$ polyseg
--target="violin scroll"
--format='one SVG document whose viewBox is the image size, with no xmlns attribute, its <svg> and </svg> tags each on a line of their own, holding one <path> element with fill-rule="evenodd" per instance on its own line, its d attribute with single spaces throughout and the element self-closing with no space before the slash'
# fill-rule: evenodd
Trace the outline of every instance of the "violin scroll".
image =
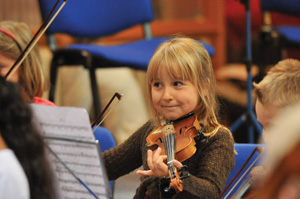
<svg viewBox="0 0 300 199">
<path fill-rule="evenodd" d="M 166 193 L 171 193 L 172 191 L 171 187 L 172 189 L 173 187 L 173 191 L 178 192 L 182 191 L 183 189 L 182 183 L 182 179 L 188 178 L 190 175 L 191 174 L 187 173 L 184 172 L 188 170 L 188 167 L 185 165 L 183 165 L 180 170 L 179 168 L 177 171 L 179 175 L 175 178 L 171 180 L 171 178 L 170 176 L 163 178 L 162 179 L 162 184 L 169 184 L 162 190 Z M 172 174 L 170 173 L 169 173 L 170 175 Z"/>
<path fill-rule="evenodd" d="M 182 181 L 179 176 L 178 172 L 176 168 L 174 168 L 175 176 L 175 178 L 172 178 L 171 176 L 170 183 L 169 187 L 174 189 L 177 192 L 181 192 L 183 190 Z M 172 176 L 171 174 L 168 175 Z M 171 173 L 171 171 L 168 172 Z"/>
</svg>

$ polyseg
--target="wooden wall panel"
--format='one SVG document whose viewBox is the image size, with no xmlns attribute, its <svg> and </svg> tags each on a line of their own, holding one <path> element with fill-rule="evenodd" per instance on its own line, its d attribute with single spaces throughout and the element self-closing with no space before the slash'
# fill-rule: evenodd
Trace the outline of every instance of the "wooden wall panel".
<svg viewBox="0 0 300 199">
<path fill-rule="evenodd" d="M 38 29 L 41 24 L 41 18 L 38 6 L 37 0 L 0 0 L 0 21 L 7 20 L 11 20 L 15 21 L 24 22 L 28 24 L 32 30 L 34 30 Z"/>
</svg>

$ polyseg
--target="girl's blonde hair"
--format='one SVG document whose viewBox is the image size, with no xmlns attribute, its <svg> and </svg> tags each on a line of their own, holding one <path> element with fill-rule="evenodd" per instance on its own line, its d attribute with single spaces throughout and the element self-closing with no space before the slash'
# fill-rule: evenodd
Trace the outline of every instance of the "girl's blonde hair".
<svg viewBox="0 0 300 199">
<path fill-rule="evenodd" d="M 49 89 L 49 84 L 44 75 L 44 72 L 42 67 L 41 58 L 37 47 L 34 47 L 22 64 L 20 66 L 18 70 L 19 78 L 19 83 L 23 91 L 31 100 L 35 96 L 41 96 L 45 90 Z M 32 37 L 31 31 L 27 24 L 11 21 L 4 21 L 0 23 L 0 27 L 8 32 L 13 35 L 17 39 L 15 41 L 7 35 L 0 31 L 0 53 L 11 58 L 16 60 L 20 55 L 22 53 L 18 46 L 15 42 L 17 41 L 20 47 L 24 50 L 30 41 Z"/>
<path fill-rule="evenodd" d="M 259 84 L 254 83 L 255 92 L 259 101 L 264 105 L 273 105 L 279 107 L 283 107 L 295 104 L 300 101 L 300 61 L 293 59 L 286 59 L 279 62 L 273 67 L 270 70 L 261 82 L 257 83 Z"/>
<path fill-rule="evenodd" d="M 204 123 L 215 127 L 219 126 L 216 115 L 218 107 L 216 99 L 216 83 L 210 56 L 202 44 L 190 38 L 180 37 L 177 37 L 165 42 L 160 45 L 151 59 L 149 64 L 147 73 L 148 89 L 148 99 L 150 111 L 154 120 L 154 124 L 157 126 L 161 125 L 163 118 L 155 109 L 152 102 L 151 87 L 151 83 L 158 78 L 159 69 L 164 66 L 168 71 L 171 77 L 176 77 L 176 74 L 180 74 L 184 81 L 189 81 L 194 84 L 200 97 L 198 104 L 195 110 L 195 114 L 199 120 L 203 121 Z"/>
</svg>

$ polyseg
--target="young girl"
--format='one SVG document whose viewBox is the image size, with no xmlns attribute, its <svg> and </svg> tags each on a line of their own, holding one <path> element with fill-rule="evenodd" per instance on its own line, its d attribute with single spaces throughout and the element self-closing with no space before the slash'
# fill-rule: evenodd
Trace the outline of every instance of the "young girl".
<svg viewBox="0 0 300 199">
<path fill-rule="evenodd" d="M 138 170 L 136 173 L 142 175 L 141 182 L 134 198 L 165 198 L 169 197 L 180 198 L 205 198 L 210 199 L 217 198 L 226 182 L 228 176 L 234 165 L 234 141 L 230 131 L 218 123 L 216 115 L 217 108 L 216 95 L 216 85 L 211 60 L 207 52 L 203 46 L 195 40 L 188 38 L 175 38 L 161 44 L 153 56 L 149 64 L 147 73 L 149 101 L 151 111 L 153 118 L 145 124 L 123 143 L 115 148 L 103 153 L 103 157 L 110 180 L 114 180 L 121 176 L 129 173 L 142 165 L 144 170 Z M 179 170 L 183 165 L 187 165 L 190 176 L 182 180 L 183 190 L 179 192 L 164 192 L 166 178 L 169 174 L 168 167 L 165 161 L 167 159 L 166 155 L 161 154 L 161 149 L 159 146 L 155 151 L 151 151 L 148 146 L 146 140 L 149 134 L 158 127 L 188 114 L 194 112 L 200 123 L 204 125 L 203 133 L 195 138 L 197 149 L 193 156 L 181 163 L 175 160 L 172 162 Z M 199 139 L 204 136 L 205 140 Z"/>
<path fill-rule="evenodd" d="M 15 73 L 13 73 L 9 80 L 10 81 L 18 83 L 21 86 L 23 98 L 27 101 L 33 102 L 38 104 L 53 105 L 53 103 L 47 100 L 40 98 L 45 90 L 47 90 L 49 86 L 48 80 L 45 78 L 42 66 L 40 55 L 37 47 L 34 47 L 27 57 L 23 62 Z M 16 22 L 10 21 L 4 21 L 0 23 L 0 75 L 5 76 L 8 72 L 27 45 L 30 41 L 32 37 L 31 32 L 27 24 L 23 23 Z"/>
<path fill-rule="evenodd" d="M 33 124 L 30 108 L 21 96 L 18 88 L 14 84 L 7 81 L 0 75 L 0 198 L 12 198 L 16 199 L 20 198 L 25 199 L 55 199 L 56 196 L 52 182 L 52 177 L 53 175 L 46 157 L 43 139 Z"/>
</svg>

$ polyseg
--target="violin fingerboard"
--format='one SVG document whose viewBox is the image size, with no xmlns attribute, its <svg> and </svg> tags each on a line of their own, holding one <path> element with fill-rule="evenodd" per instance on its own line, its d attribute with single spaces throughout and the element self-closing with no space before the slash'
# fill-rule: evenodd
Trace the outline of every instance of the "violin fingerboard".
<svg viewBox="0 0 300 199">
<path fill-rule="evenodd" d="M 167 157 L 167 161 L 168 165 L 172 163 L 172 159 L 173 161 L 175 157 L 175 130 L 173 125 L 167 125 L 163 128 L 164 138 L 164 142 L 165 150 Z"/>
</svg>

